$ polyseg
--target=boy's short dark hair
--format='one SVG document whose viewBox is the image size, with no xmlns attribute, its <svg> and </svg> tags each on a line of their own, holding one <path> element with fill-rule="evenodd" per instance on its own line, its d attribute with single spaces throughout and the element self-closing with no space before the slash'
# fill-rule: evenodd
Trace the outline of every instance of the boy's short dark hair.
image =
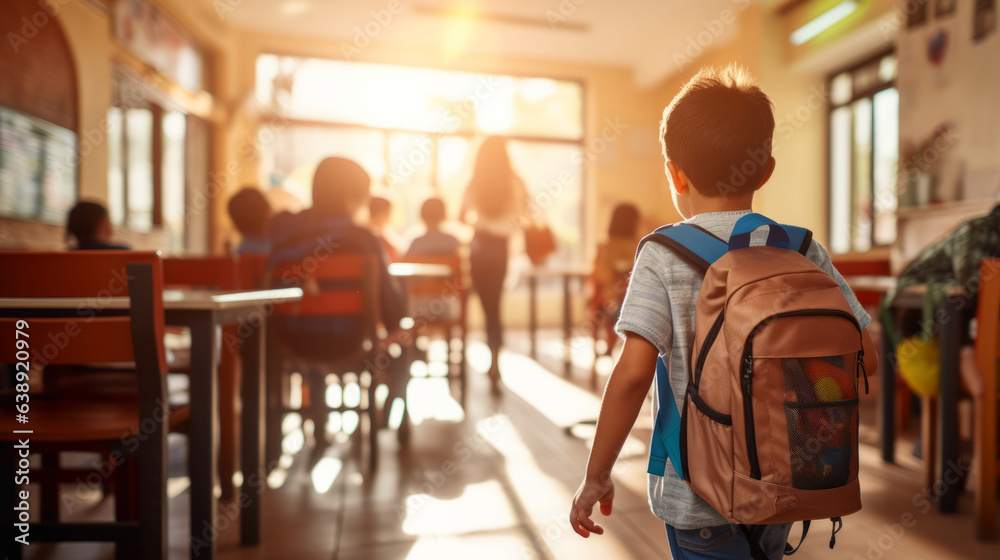
<svg viewBox="0 0 1000 560">
<path fill-rule="evenodd" d="M 421 210 L 421 218 L 428 227 L 437 227 L 446 219 L 446 211 L 445 204 L 441 198 L 433 197 L 426 200 L 423 204 Z"/>
<path fill-rule="evenodd" d="M 312 193 L 312 208 L 322 216 L 329 217 L 344 217 L 349 216 L 366 203 L 369 196 L 370 176 L 360 165 L 351 160 L 339 157 L 328 157 L 320 162 L 314 175 Z"/>
<path fill-rule="evenodd" d="M 261 236 L 267 233 L 269 219 L 272 211 L 269 203 L 263 193 L 255 187 L 244 187 L 229 200 L 227 210 L 234 225 L 242 236 Z"/>
<path fill-rule="evenodd" d="M 88 201 L 80 201 L 68 212 L 66 229 L 67 237 L 72 236 L 76 238 L 79 243 L 85 243 L 93 240 L 97 233 L 97 231 L 103 221 L 108 218 L 108 213 L 105 207 L 100 203 Z"/>
<path fill-rule="evenodd" d="M 747 70 L 737 65 L 730 65 L 724 69 L 712 67 L 703 68 L 686 84 L 664 111 L 660 129 L 661 143 L 664 157 L 677 165 L 702 195 L 723 197 L 742 194 L 758 185 L 763 177 L 770 159 L 775 124 L 772 103 Z"/>
</svg>

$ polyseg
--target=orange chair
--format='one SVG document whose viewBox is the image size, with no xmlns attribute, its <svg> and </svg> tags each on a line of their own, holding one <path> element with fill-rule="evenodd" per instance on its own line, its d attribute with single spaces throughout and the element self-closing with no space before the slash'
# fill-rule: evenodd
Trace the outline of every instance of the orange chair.
<svg viewBox="0 0 1000 560">
<path fill-rule="evenodd" d="M 998 428 L 997 403 L 998 397 L 997 380 L 1000 338 L 1000 259 L 984 259 L 981 264 L 980 283 L 977 314 L 977 334 L 975 346 L 975 357 L 980 381 L 973 390 L 975 417 L 974 435 L 977 460 L 975 490 L 976 534 L 979 539 L 992 540 L 997 538 L 996 519 L 997 497 L 997 434 Z"/>
<path fill-rule="evenodd" d="M 389 358 L 383 354 L 378 333 L 379 309 L 379 277 L 376 258 L 364 255 L 337 255 L 319 259 L 296 260 L 278 264 L 268 271 L 269 285 L 284 287 L 295 286 L 303 288 L 304 296 L 299 302 L 277 306 L 269 329 L 267 411 L 267 458 L 269 464 L 280 456 L 284 413 L 292 411 L 311 413 L 319 434 L 324 430 L 329 413 L 352 410 L 368 418 L 369 464 L 373 471 L 377 465 L 377 431 L 380 425 L 376 388 L 382 384 L 391 384 L 381 364 Z M 306 344 L 301 340 L 287 334 L 286 323 L 297 318 L 343 320 L 357 323 L 352 332 L 358 334 L 356 346 L 345 350 L 332 348 L 339 340 L 328 336 L 321 342 Z M 287 405 L 283 396 L 283 376 L 291 364 L 301 364 L 308 383 L 309 411 L 296 410 Z M 358 406 L 348 406 L 342 400 L 339 406 L 326 405 L 327 375 L 335 372 L 343 389 L 345 385 L 345 374 L 356 374 L 358 386 L 364 386 L 364 396 Z"/>
<path fill-rule="evenodd" d="M 0 309 L 0 339 L 11 342 L 18 338 L 18 330 L 29 334 L 30 352 L 10 343 L 0 345 L 0 363 L 18 364 L 42 360 L 51 364 L 96 364 L 120 362 L 134 362 L 138 390 L 135 399 L 76 399 L 29 394 L 28 425 L 16 423 L 14 405 L 23 400 L 12 395 L 10 406 L 0 406 L 0 439 L 2 463 L 0 502 L 4 504 L 0 522 L 6 528 L 3 546 L 8 558 L 21 559 L 21 550 L 8 530 L 14 523 L 12 506 L 20 501 L 13 475 L 18 468 L 18 438 L 30 438 L 31 452 L 41 454 L 68 451 L 94 451 L 112 459 L 117 521 L 110 523 L 31 523 L 30 542 L 67 541 L 115 541 L 117 558 L 166 559 L 167 541 L 166 521 L 167 431 L 188 417 L 187 406 L 167 406 L 165 375 L 167 369 L 163 345 L 162 266 L 158 254 L 120 251 L 81 251 L 62 253 L 0 252 L 0 298 L 77 298 L 64 309 Z M 108 296 L 129 296 L 131 308 L 120 311 L 101 309 Z M 32 480 L 45 479 L 46 469 L 31 471 Z M 30 428 L 32 434 L 24 436 L 13 431 Z"/>
<path fill-rule="evenodd" d="M 468 292 L 465 281 L 466 277 L 461 257 L 457 255 L 443 256 L 409 256 L 396 262 L 445 265 L 451 268 L 452 274 L 449 278 L 415 279 L 409 281 L 409 295 L 415 302 L 412 310 L 416 335 L 429 335 L 442 334 L 449 344 L 448 379 L 450 383 L 457 380 L 460 384 L 460 402 L 464 406 L 466 402 L 467 388 L 466 346 L 467 342 L 467 312 Z M 456 339 L 461 345 L 460 353 L 453 351 L 451 344 Z M 451 312 L 451 303 L 457 303 L 457 316 Z"/>
</svg>

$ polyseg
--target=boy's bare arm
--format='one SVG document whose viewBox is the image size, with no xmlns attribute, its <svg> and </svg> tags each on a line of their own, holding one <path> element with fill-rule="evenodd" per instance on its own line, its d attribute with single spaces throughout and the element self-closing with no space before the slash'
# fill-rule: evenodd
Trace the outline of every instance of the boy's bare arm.
<svg viewBox="0 0 1000 560">
<path fill-rule="evenodd" d="M 594 505 L 600 502 L 603 515 L 610 515 L 615 486 L 611 479 L 611 471 L 621 449 L 633 426 L 655 376 L 656 360 L 659 353 L 654 345 L 639 335 L 627 333 L 622 352 L 613 370 L 604 394 L 593 445 L 585 477 L 574 499 L 570 515 L 571 524 L 576 532 L 586 538 L 590 533 L 603 534 L 603 528 L 590 519 Z"/>
</svg>

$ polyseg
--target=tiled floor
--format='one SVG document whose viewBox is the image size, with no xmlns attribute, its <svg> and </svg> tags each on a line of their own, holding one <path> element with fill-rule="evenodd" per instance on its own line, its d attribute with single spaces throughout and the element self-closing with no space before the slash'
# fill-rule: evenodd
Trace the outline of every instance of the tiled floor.
<svg viewBox="0 0 1000 560">
<path fill-rule="evenodd" d="M 469 404 L 464 412 L 450 396 L 446 382 L 431 375 L 413 380 L 411 390 L 414 431 L 409 446 L 401 448 L 391 430 L 380 434 L 381 464 L 375 474 L 365 474 L 356 438 L 322 447 L 296 429 L 286 439 L 285 467 L 272 476 L 265 497 L 263 544 L 253 548 L 238 547 L 235 526 L 221 533 L 218 543 L 221 559 L 338 559 L 342 560 L 535 559 L 557 560 L 669 558 L 662 526 L 648 511 L 645 495 L 645 444 L 650 432 L 648 413 L 643 413 L 616 469 L 618 488 L 614 514 L 604 521 L 606 535 L 583 540 L 572 532 L 566 519 L 569 501 L 581 477 L 588 452 L 589 426 L 579 422 L 596 417 L 600 395 L 589 389 L 589 350 L 581 344 L 573 354 L 579 366 L 569 381 L 542 366 L 561 372 L 561 344 L 554 336 L 543 339 L 538 363 L 519 352 L 527 346 L 523 338 L 512 337 L 512 350 L 501 357 L 506 386 L 501 397 L 491 397 L 483 374 L 485 346 L 472 344 Z M 997 558 L 1000 546 L 975 542 L 971 525 L 971 499 L 964 495 L 957 515 L 941 516 L 921 498 L 921 462 L 911 457 L 901 437 L 898 465 L 885 465 L 878 459 L 874 428 L 864 427 L 862 455 L 864 510 L 846 519 L 834 550 L 828 548 L 829 524 L 817 522 L 796 558 L 804 560 L 843 558 L 876 560 Z M 170 506 L 171 558 L 188 558 L 185 478 L 174 478 Z M 114 557 L 110 545 L 32 545 L 28 559 L 104 559 Z M 183 438 L 171 445 L 173 472 L 183 475 Z M 104 515 L 111 509 L 106 501 L 89 505 L 91 516 Z M 908 512 L 916 523 L 907 529 L 894 525 Z M 440 367 L 415 368 L 418 375 L 435 374 Z M 873 422 L 874 408 L 863 413 L 865 422 Z"/>
</svg>

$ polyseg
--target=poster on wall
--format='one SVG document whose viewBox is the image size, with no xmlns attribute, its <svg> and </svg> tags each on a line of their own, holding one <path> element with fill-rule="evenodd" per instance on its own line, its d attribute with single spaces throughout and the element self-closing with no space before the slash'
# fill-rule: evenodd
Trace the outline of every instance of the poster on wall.
<svg viewBox="0 0 1000 560">
<path fill-rule="evenodd" d="M 121 0 L 115 3 L 114 14 L 114 22 L 115 38 L 142 60 L 189 91 L 196 92 L 202 90 L 202 56 L 194 43 L 180 26 L 147 0 Z"/>
<path fill-rule="evenodd" d="M 953 15 L 956 11 L 958 0 L 935 0 L 935 18 L 940 18 Z"/>
<path fill-rule="evenodd" d="M 996 0 L 975 0 L 974 16 L 973 23 L 973 34 L 974 42 L 979 43 L 994 33 L 997 25 Z"/>
<path fill-rule="evenodd" d="M 926 23 L 928 19 L 928 4 L 931 0 L 906 0 L 906 4 L 904 9 L 907 16 L 907 28 L 910 29 L 920 26 Z"/>
<path fill-rule="evenodd" d="M 63 223 L 67 213 L 76 200 L 77 186 L 77 137 L 76 133 L 33 116 L 0 106 L 0 216 L 38 220 L 53 223 Z"/>
</svg>

